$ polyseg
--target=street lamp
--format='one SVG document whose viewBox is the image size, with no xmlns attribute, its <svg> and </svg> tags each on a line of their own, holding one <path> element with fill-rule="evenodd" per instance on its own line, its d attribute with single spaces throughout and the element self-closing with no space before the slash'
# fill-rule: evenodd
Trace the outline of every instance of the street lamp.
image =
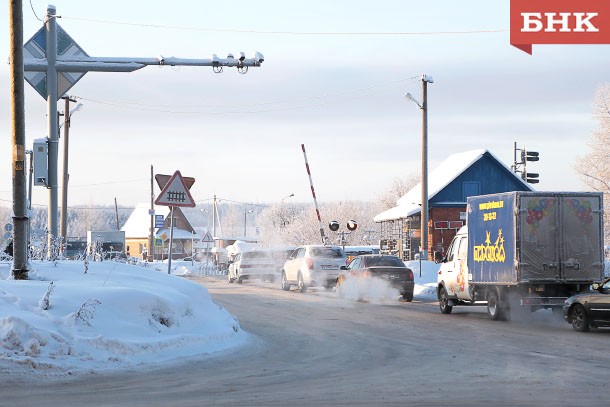
<svg viewBox="0 0 610 407">
<path fill-rule="evenodd" d="M 433 77 L 426 75 L 421 75 L 422 85 L 422 101 L 421 105 L 409 92 L 405 96 L 407 99 L 415 103 L 422 111 L 422 152 L 421 157 L 422 165 L 421 169 L 422 175 L 421 208 L 421 237 L 420 258 L 428 259 L 428 191 L 427 156 L 427 83 L 433 83 Z"/>
</svg>

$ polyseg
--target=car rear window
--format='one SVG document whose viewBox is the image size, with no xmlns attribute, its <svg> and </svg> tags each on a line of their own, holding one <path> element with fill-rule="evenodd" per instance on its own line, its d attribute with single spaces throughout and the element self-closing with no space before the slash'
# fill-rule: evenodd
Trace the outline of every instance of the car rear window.
<svg viewBox="0 0 610 407">
<path fill-rule="evenodd" d="M 366 259 L 366 265 L 370 267 L 373 266 L 380 266 L 401 267 L 405 267 L 404 263 L 400 259 L 396 257 L 371 257 Z"/>
<path fill-rule="evenodd" d="M 242 258 L 247 259 L 270 259 L 271 257 L 269 253 L 263 252 L 246 252 L 242 254 Z"/>
<path fill-rule="evenodd" d="M 334 258 L 342 258 L 346 256 L 341 248 L 327 247 L 320 247 L 318 248 L 312 248 L 312 253 L 313 257 Z"/>
</svg>

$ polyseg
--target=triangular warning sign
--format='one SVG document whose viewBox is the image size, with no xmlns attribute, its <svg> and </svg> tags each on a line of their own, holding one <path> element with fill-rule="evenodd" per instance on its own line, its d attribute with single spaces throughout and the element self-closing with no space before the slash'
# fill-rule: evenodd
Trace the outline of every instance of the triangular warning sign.
<svg viewBox="0 0 610 407">
<path fill-rule="evenodd" d="M 206 243 L 213 243 L 214 241 L 211 235 L 208 230 L 201 240 L 201 242 Z"/>
<path fill-rule="evenodd" d="M 155 201 L 155 204 L 164 206 L 185 207 L 196 207 L 195 203 L 190 193 L 189 189 L 186 185 L 180 171 L 176 171 L 164 187 L 160 194 Z"/>
</svg>

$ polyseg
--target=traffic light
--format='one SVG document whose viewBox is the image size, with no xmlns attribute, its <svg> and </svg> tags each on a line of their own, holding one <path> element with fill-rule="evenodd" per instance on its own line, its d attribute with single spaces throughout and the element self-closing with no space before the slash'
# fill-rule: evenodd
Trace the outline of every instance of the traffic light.
<svg viewBox="0 0 610 407">
<path fill-rule="evenodd" d="M 539 174 L 537 173 L 524 173 L 524 180 L 528 183 L 533 183 L 531 184 L 539 183 Z"/>
<path fill-rule="evenodd" d="M 528 151 L 522 150 L 521 153 L 522 162 L 529 161 L 539 161 L 539 154 L 538 152 Z"/>
<path fill-rule="evenodd" d="M 357 229 L 357 222 L 353 220 L 349 220 L 347 223 L 347 228 L 349 231 L 353 231 Z"/>
</svg>

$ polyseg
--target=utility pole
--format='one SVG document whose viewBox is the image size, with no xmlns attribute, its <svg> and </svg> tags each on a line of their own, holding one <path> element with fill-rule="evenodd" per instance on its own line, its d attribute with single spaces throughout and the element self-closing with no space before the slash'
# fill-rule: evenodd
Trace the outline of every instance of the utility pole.
<svg viewBox="0 0 610 407">
<path fill-rule="evenodd" d="M 187 59 L 171 57 L 141 58 L 119 57 L 91 57 L 58 25 L 55 6 L 49 5 L 46 13 L 44 26 L 25 44 L 20 52 L 22 75 L 38 92 L 47 102 L 48 132 L 48 171 L 46 185 L 49 190 L 48 217 L 48 256 L 51 256 L 53 249 L 53 238 L 58 237 L 58 194 L 57 177 L 58 141 L 57 100 L 62 96 L 89 71 L 106 72 L 132 72 L 150 65 L 165 66 L 211 66 L 216 73 L 222 72 L 224 67 L 235 67 L 239 73 L 245 74 L 249 67 L 260 67 L 265 57 L 257 51 L 253 58 L 246 58 L 243 51 L 236 59 L 233 54 L 228 54 L 226 58 L 220 58 L 214 54 L 210 59 Z M 22 40 L 22 28 L 18 37 Z M 20 23 L 22 27 L 22 16 L 20 11 Z"/>
<path fill-rule="evenodd" d="M 62 203 L 60 221 L 60 226 L 61 246 L 60 250 L 63 254 L 67 241 L 67 211 L 68 189 L 69 176 L 68 167 L 69 159 L 68 155 L 69 149 L 69 139 L 70 119 L 71 115 L 70 108 L 70 102 L 76 102 L 76 100 L 72 99 L 68 96 L 65 96 L 61 98 L 64 99 L 64 120 L 63 163 Z M 77 105 L 77 110 L 80 105 Z"/>
<path fill-rule="evenodd" d="M 422 182 L 421 199 L 421 208 L 420 243 L 420 259 L 428 260 L 428 163 L 428 143 L 427 97 L 427 83 L 433 83 L 433 77 L 426 75 L 421 75 L 422 85 L 422 101 L 421 105 L 409 92 L 405 96 L 410 100 L 416 104 L 422 111 L 422 140 L 421 163 Z"/>
<path fill-rule="evenodd" d="M 422 159 L 422 168 L 421 217 L 421 248 L 420 259 L 428 260 L 428 140 L 427 105 L 427 82 L 433 82 L 432 78 L 422 74 Z"/>
<path fill-rule="evenodd" d="M 154 240 L 154 221 L 155 217 L 154 204 L 154 193 L 153 176 L 154 178 L 153 171 L 153 164 L 150 167 L 150 194 L 151 192 L 150 201 L 150 211 L 149 209 L 150 219 L 149 237 L 148 246 L 147 261 L 152 262 L 154 259 L 153 238 Z"/>
<path fill-rule="evenodd" d="M 115 209 L 116 221 L 117 231 L 120 231 L 120 227 L 118 211 L 117 199 L 115 196 L 114 200 L 115 204 Z"/>
<path fill-rule="evenodd" d="M 13 153 L 12 167 L 13 177 L 13 264 L 12 275 L 15 280 L 28 279 L 28 259 L 27 236 L 29 219 L 26 208 L 26 176 L 25 153 L 25 128 L 24 95 L 23 42 L 23 23 L 22 0 L 9 0 L 10 28 L 10 48 L 9 53 L 11 60 L 11 70 L 10 77 Z"/>
</svg>

